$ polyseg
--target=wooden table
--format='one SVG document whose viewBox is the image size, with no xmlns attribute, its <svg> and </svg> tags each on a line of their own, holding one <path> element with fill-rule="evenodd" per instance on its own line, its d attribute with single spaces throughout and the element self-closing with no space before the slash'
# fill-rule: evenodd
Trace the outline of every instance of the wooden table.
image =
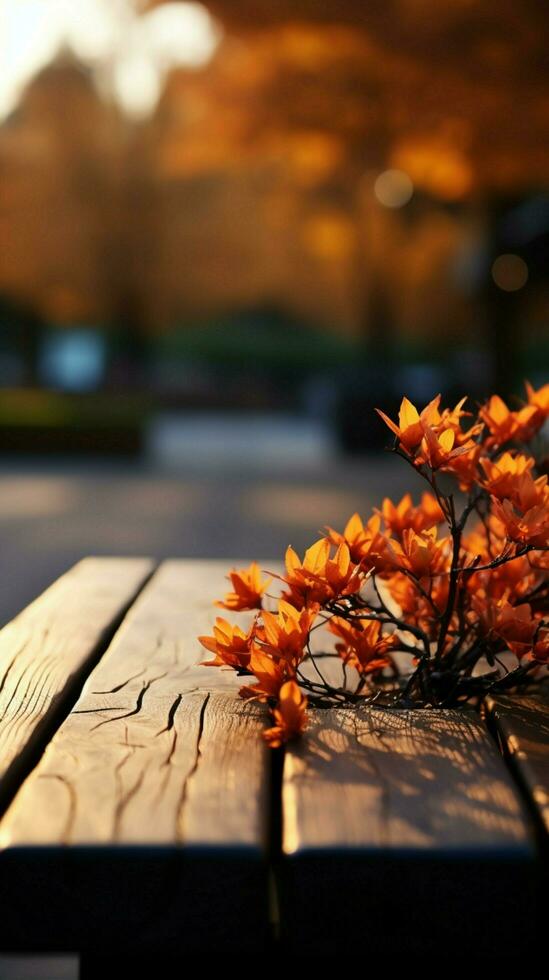
<svg viewBox="0 0 549 980">
<path fill-rule="evenodd" d="M 0 949 L 4 951 L 78 951 L 86 960 L 82 975 L 101 975 L 101 957 L 135 958 L 134 963 L 192 952 L 286 953 L 401 954 L 417 951 L 435 959 L 474 950 L 475 955 L 525 954 L 542 920 L 536 900 L 546 881 L 549 816 L 549 701 L 540 696 L 486 705 L 487 725 L 475 711 L 316 711 L 307 737 L 278 754 L 268 751 L 259 735 L 266 721 L 263 707 L 238 699 L 239 681 L 232 673 L 198 666 L 205 654 L 195 637 L 209 631 L 217 612 L 211 602 L 226 590 L 224 577 L 232 562 L 169 561 L 157 567 L 148 559 L 85 558 L 0 633 Z"/>
</svg>

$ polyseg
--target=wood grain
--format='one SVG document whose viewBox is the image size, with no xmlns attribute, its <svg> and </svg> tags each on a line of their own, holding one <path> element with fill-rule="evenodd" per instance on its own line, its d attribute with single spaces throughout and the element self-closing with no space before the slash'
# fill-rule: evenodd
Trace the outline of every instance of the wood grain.
<svg viewBox="0 0 549 980">
<path fill-rule="evenodd" d="M 508 759 L 522 786 L 532 807 L 538 815 L 540 827 L 549 835 L 549 694 L 516 697 L 500 696 L 488 699 L 486 707 L 489 722 L 497 733 L 503 753 Z"/>
<path fill-rule="evenodd" d="M 227 563 L 167 562 L 160 568 L 133 607 L 104 657 L 89 677 L 79 699 L 0 825 L 0 868 L 39 849 L 55 870 L 57 922 L 61 919 L 64 941 L 89 942 L 81 931 L 93 913 L 96 931 L 111 947 L 137 942 L 149 947 L 162 939 L 170 948 L 192 942 L 208 930 L 226 947 L 245 942 L 238 921 L 257 925 L 258 935 L 266 925 L 266 876 L 264 865 L 268 820 L 269 758 L 260 734 L 265 721 L 262 707 L 238 699 L 241 682 L 233 672 L 199 666 L 209 655 L 199 644 L 196 636 L 209 631 L 217 613 L 212 600 L 224 593 Z M 81 872 L 87 895 L 97 895 L 97 873 L 107 876 L 109 893 L 117 896 L 117 929 L 70 889 L 74 869 L 67 878 L 66 861 Z M 47 939 L 43 928 L 35 923 L 40 938 Z M 136 886 L 127 898 L 128 880 Z M 216 918 L 216 905 L 222 906 L 222 913 Z"/>
<path fill-rule="evenodd" d="M 140 559 L 89 558 L 82 561 L 57 581 L 41 596 L 0 632 L 0 809 L 4 807 L 77 694 L 84 678 L 102 652 L 127 608 L 153 569 L 152 561 Z"/>
<path fill-rule="evenodd" d="M 351 920 L 357 913 L 368 926 L 368 949 L 381 952 L 389 944 L 394 952 L 421 952 L 452 948 L 449 944 L 464 941 L 487 953 L 505 939 L 503 924 L 513 909 L 527 934 L 529 927 L 527 911 L 533 904 L 533 845 L 529 825 L 518 794 L 494 744 L 479 717 L 473 711 L 391 711 L 364 709 L 359 712 L 336 710 L 315 712 L 307 738 L 287 748 L 283 778 L 283 861 L 281 866 L 283 927 L 286 943 L 295 948 L 335 950 L 347 942 Z M 515 886 L 520 888 L 524 904 L 517 914 Z"/>
<path fill-rule="evenodd" d="M 527 843 L 524 819 L 518 796 L 479 717 L 473 711 L 429 710 L 416 711 L 352 710 L 315 711 L 314 718 L 306 739 L 289 747 L 284 765 L 284 851 L 288 854 L 308 848 L 385 848 L 454 850 L 468 848 L 524 850 Z"/>
</svg>

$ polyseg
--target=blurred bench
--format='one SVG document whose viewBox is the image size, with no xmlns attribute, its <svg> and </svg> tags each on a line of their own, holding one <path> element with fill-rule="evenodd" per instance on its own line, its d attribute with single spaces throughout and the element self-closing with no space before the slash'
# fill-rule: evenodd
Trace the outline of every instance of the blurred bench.
<svg viewBox="0 0 549 980">
<path fill-rule="evenodd" d="M 222 593 L 228 562 L 169 561 L 156 568 L 149 560 L 104 558 L 83 560 L 0 633 L 0 951 L 81 952 L 84 976 L 102 976 L 118 957 L 137 976 L 151 957 L 155 962 L 191 951 L 297 953 L 421 953 L 436 957 L 471 949 L 478 955 L 525 953 L 538 926 L 536 902 L 545 868 L 549 793 L 549 702 L 541 697 L 488 703 L 487 724 L 473 711 L 316 711 L 306 738 L 287 747 L 284 758 L 266 749 L 259 735 L 266 720 L 261 706 L 238 699 L 239 680 L 230 672 L 204 669 L 197 634 L 207 633 L 216 613 L 211 601 Z"/>
</svg>

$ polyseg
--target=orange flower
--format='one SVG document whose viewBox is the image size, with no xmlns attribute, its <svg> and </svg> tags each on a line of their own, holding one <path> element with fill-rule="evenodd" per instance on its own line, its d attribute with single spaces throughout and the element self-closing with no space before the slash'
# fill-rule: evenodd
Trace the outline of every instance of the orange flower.
<svg viewBox="0 0 549 980">
<path fill-rule="evenodd" d="M 262 596 L 272 580 L 271 578 L 262 580 L 258 562 L 252 562 L 248 569 L 232 570 L 229 575 L 234 591 L 227 594 L 224 600 L 216 603 L 219 607 L 231 610 L 243 610 L 260 609 L 262 605 Z"/>
<path fill-rule="evenodd" d="M 475 443 L 471 442 L 461 446 L 455 447 L 455 431 L 450 428 L 438 433 L 429 426 L 425 426 L 424 435 L 421 444 L 420 452 L 417 458 L 417 463 L 427 463 L 432 470 L 442 468 L 449 469 L 456 459 L 470 453 L 477 448 Z"/>
<path fill-rule="evenodd" d="M 343 660 L 362 674 L 367 674 L 390 666 L 390 661 L 386 655 L 391 649 L 398 645 L 398 638 L 393 634 L 383 636 L 381 623 L 374 620 L 361 619 L 353 620 L 352 624 L 341 618 L 335 617 L 330 620 L 328 628 L 335 635 L 341 638 L 345 642 L 336 644 L 336 648 Z"/>
<path fill-rule="evenodd" d="M 448 575 L 440 575 L 435 578 L 431 584 L 430 593 L 431 600 L 435 608 L 442 613 L 446 606 L 448 601 L 450 583 Z M 424 600 L 424 606 L 423 615 L 432 620 L 433 613 L 432 609 L 427 604 L 426 600 Z"/>
<path fill-rule="evenodd" d="M 437 395 L 420 414 L 413 404 L 404 398 L 401 404 L 398 426 L 381 411 L 375 409 L 398 439 L 401 445 L 409 454 L 421 444 L 422 457 L 418 457 L 418 462 L 428 462 L 432 468 L 437 468 L 448 459 L 449 453 L 453 459 L 458 455 L 458 451 L 462 446 L 471 447 L 472 438 L 480 432 L 481 424 L 477 423 L 465 433 L 461 428 L 461 419 L 472 414 L 463 410 L 466 397 L 462 398 L 453 409 L 439 410 L 441 396 Z"/>
<path fill-rule="evenodd" d="M 288 664 L 282 660 L 275 660 L 261 649 L 254 646 L 251 653 L 249 668 L 256 677 L 258 684 L 242 687 L 239 693 L 241 697 L 258 699 L 264 701 L 273 698 L 278 698 L 281 686 L 288 678 Z"/>
<path fill-rule="evenodd" d="M 418 531 L 427 530 L 436 525 L 444 522 L 445 518 L 444 514 L 435 496 L 427 491 L 422 494 L 420 505 L 416 509 L 416 516 L 414 530 Z"/>
<path fill-rule="evenodd" d="M 547 475 L 544 475 L 534 480 L 531 473 L 524 473 L 517 478 L 514 490 L 510 495 L 510 499 L 515 503 L 519 510 L 527 511 L 537 506 L 542 506 L 549 507 L 549 496 L 547 490 Z"/>
<path fill-rule="evenodd" d="M 327 539 L 332 543 L 338 546 L 344 543 L 348 546 L 351 560 L 356 563 L 360 562 L 362 549 L 368 538 L 368 531 L 361 518 L 358 513 L 354 513 L 345 526 L 343 533 L 338 532 L 329 526 L 326 527 L 327 533 Z"/>
<path fill-rule="evenodd" d="M 481 484 L 495 497 L 500 501 L 507 497 L 516 507 L 519 511 L 526 512 L 538 506 L 543 506 L 547 499 L 547 475 L 534 479 L 531 472 L 534 465 L 534 459 L 525 455 L 515 455 L 510 452 L 505 452 L 495 463 L 485 458 L 481 462 L 486 474 L 486 480 Z"/>
<path fill-rule="evenodd" d="M 391 596 L 399 608 L 401 616 L 411 625 L 420 626 L 427 633 L 431 632 L 435 624 L 436 613 L 444 610 L 447 601 L 449 588 L 449 579 L 447 575 L 437 577 L 429 582 L 428 592 L 431 602 L 423 595 L 415 582 L 402 572 L 397 572 L 387 580 L 387 586 Z"/>
<path fill-rule="evenodd" d="M 452 410 L 448 409 L 444 409 L 440 417 L 440 422 L 443 424 L 444 428 L 452 428 L 458 435 L 461 431 L 461 427 L 460 422 L 463 417 L 470 417 L 472 413 L 462 410 L 463 406 L 467 400 L 467 395 L 460 400 Z"/>
<path fill-rule="evenodd" d="M 532 569 L 528 555 L 513 559 L 493 569 L 486 569 L 468 576 L 466 580 L 467 588 L 473 597 L 481 596 L 483 604 L 487 605 L 494 601 L 505 599 L 512 601 L 518 600 L 533 588 L 535 581 L 535 574 Z M 501 553 L 504 544 L 502 541 L 497 547 L 494 553 Z M 491 558 L 487 554 L 482 560 L 488 562 Z"/>
<path fill-rule="evenodd" d="M 401 613 L 415 624 L 418 615 L 423 608 L 420 593 L 416 585 L 410 577 L 402 572 L 397 572 L 387 579 L 387 587 L 391 596 L 397 604 Z"/>
<path fill-rule="evenodd" d="M 204 666 L 218 666 L 227 665 L 236 669 L 243 668 L 248 669 L 250 658 L 250 648 L 253 636 L 255 623 L 246 634 L 237 626 L 233 626 L 221 617 L 217 617 L 213 628 L 214 636 L 198 636 L 200 644 L 217 655 L 214 661 L 204 661 Z"/>
<path fill-rule="evenodd" d="M 255 628 L 255 640 L 264 652 L 276 660 L 283 660 L 295 670 L 303 658 L 305 645 L 311 628 L 315 620 L 317 608 L 304 608 L 300 611 L 282 598 L 279 602 L 278 616 L 265 611 L 262 615 L 262 625 Z"/>
<path fill-rule="evenodd" d="M 506 497 L 512 498 L 516 490 L 518 478 L 528 474 L 533 467 L 535 462 L 532 457 L 507 451 L 500 456 L 497 460 L 493 461 L 488 458 L 482 458 L 480 462 L 484 470 L 486 477 L 484 481 L 479 481 L 483 487 L 500 500 Z"/>
<path fill-rule="evenodd" d="M 531 652 L 538 625 L 538 621 L 533 617 L 531 607 L 528 603 L 513 605 L 504 597 L 494 602 L 485 590 L 481 589 L 471 598 L 471 612 L 476 619 L 483 635 L 494 634 L 504 641 L 507 646 L 519 659 Z"/>
<path fill-rule="evenodd" d="M 438 408 L 441 397 L 439 393 L 423 410 L 420 415 L 414 405 L 405 397 L 402 400 L 399 412 L 399 422 L 398 426 L 383 412 L 379 409 L 375 409 L 382 419 L 395 435 L 404 449 L 409 453 L 418 446 L 423 437 L 425 425 L 439 423 L 441 418 Z"/>
<path fill-rule="evenodd" d="M 505 528 L 501 521 L 490 511 L 485 523 L 479 522 L 473 526 L 469 532 L 463 536 L 462 545 L 471 560 L 478 559 L 480 564 L 485 564 L 494 556 L 499 555 L 504 549 L 507 539 Z"/>
<path fill-rule="evenodd" d="M 479 410 L 479 417 L 484 421 L 491 434 L 485 444 L 498 446 L 515 439 L 520 440 L 527 440 L 533 433 L 532 426 L 539 413 L 537 405 L 528 405 L 517 412 L 512 412 L 499 396 L 495 395 Z"/>
<path fill-rule="evenodd" d="M 478 478 L 478 466 L 479 460 L 482 450 L 482 445 L 475 443 L 470 443 L 465 447 L 467 451 L 463 453 L 454 455 L 447 463 L 442 465 L 441 469 L 454 475 L 458 480 L 461 491 L 469 491 Z"/>
<path fill-rule="evenodd" d="M 515 508 L 511 500 L 505 499 L 502 503 L 493 497 L 493 511 L 503 524 L 506 534 L 510 540 L 517 543 L 531 545 L 542 548 L 549 546 L 549 488 L 546 488 L 542 502 L 522 513 Z"/>
<path fill-rule="evenodd" d="M 406 569 L 420 580 L 446 570 L 449 556 L 448 552 L 449 538 L 438 539 L 438 531 L 435 527 L 417 534 L 413 529 L 406 529 L 403 533 L 402 545 L 392 541 L 390 543 L 394 564 Z"/>
<path fill-rule="evenodd" d="M 481 634 L 484 636 L 488 635 L 493 629 L 497 620 L 499 605 L 486 591 L 477 585 L 476 590 L 471 593 L 470 603 L 470 607 L 468 611 L 468 621 L 477 625 L 480 629 Z"/>
<path fill-rule="evenodd" d="M 378 412 L 396 437 L 399 452 L 432 488 L 416 507 L 409 492 L 396 504 L 388 496 L 365 522 L 355 512 L 340 533 L 331 528 L 301 556 L 287 548 L 285 574 L 276 576 L 285 591 L 272 612 L 262 607 L 270 580 L 262 578 L 258 564 L 229 572 L 232 589 L 218 605 L 228 609 L 258 610 L 248 631 L 217 617 L 212 635 L 198 638 L 215 656 L 208 665 L 229 666 L 247 677 L 240 696 L 266 703 L 273 719 L 264 739 L 275 748 L 304 730 L 307 723 L 305 689 L 314 703 L 337 705 L 352 700 L 329 674 L 309 682 L 301 673 L 301 666 L 310 656 L 311 629 L 322 626 L 337 638 L 330 642 L 343 662 L 363 676 L 356 693 L 366 684 L 384 704 L 432 701 L 444 707 L 508 685 L 497 651 L 510 649 L 528 668 L 512 676 L 517 685 L 549 669 L 549 622 L 543 620 L 549 564 L 549 475 L 535 475 L 545 470 L 519 445 L 534 434 L 549 415 L 549 384 L 536 391 L 526 382 L 527 404 L 513 412 L 497 395 L 490 398 L 471 422 L 465 424 L 465 398 L 449 409 L 441 409 L 439 394 L 420 412 L 406 397 L 402 400 L 397 423 Z M 437 487 L 435 471 L 452 474 L 469 494 L 465 501 L 458 501 L 441 480 Z M 484 657 L 494 670 L 484 671 Z M 402 661 L 398 652 L 413 656 Z"/>
<path fill-rule="evenodd" d="M 478 435 L 482 429 L 482 423 L 477 422 L 467 430 L 462 429 L 460 423 L 461 419 L 465 417 L 470 417 L 472 413 L 466 411 L 462 411 L 462 406 L 468 398 L 464 397 L 458 403 L 453 410 L 446 409 L 442 412 L 440 424 L 437 428 L 444 430 L 451 428 L 455 434 L 455 445 L 460 446 L 471 441 L 474 437 Z"/>
<path fill-rule="evenodd" d="M 413 526 L 415 530 L 419 530 L 415 525 L 415 510 L 410 493 L 406 493 L 396 505 L 387 497 L 382 500 L 381 512 L 385 525 L 390 532 L 400 537 L 405 529 Z"/>
<path fill-rule="evenodd" d="M 291 680 L 283 684 L 279 693 L 279 699 L 277 707 L 272 710 L 272 715 L 275 722 L 274 726 L 264 731 L 263 736 L 271 748 L 277 748 L 289 740 L 303 733 L 307 725 L 307 699 L 295 681 Z"/>
<path fill-rule="evenodd" d="M 499 609 L 493 629 L 505 642 L 515 655 L 520 658 L 530 651 L 537 624 L 532 617 L 532 611 L 529 603 L 513 606 L 508 602 L 503 602 Z"/>
<path fill-rule="evenodd" d="M 290 546 L 286 553 L 286 575 L 282 578 L 290 587 L 290 592 L 284 594 L 284 598 L 299 608 L 315 603 L 325 603 L 330 599 L 340 595 L 345 595 L 358 591 L 361 585 L 360 568 L 351 562 L 349 547 L 343 541 L 338 547 L 333 559 L 330 558 L 331 544 L 329 538 L 322 538 L 306 551 L 302 563 L 295 551 Z"/>
<path fill-rule="evenodd" d="M 381 513 L 385 524 L 389 531 L 401 538 L 405 529 L 411 528 L 417 532 L 427 530 L 444 521 L 444 515 L 435 496 L 425 491 L 421 499 L 421 503 L 418 507 L 413 506 L 411 495 L 407 493 L 396 506 L 388 497 L 383 499 Z"/>
<path fill-rule="evenodd" d="M 355 513 L 348 521 L 342 534 L 328 527 L 328 539 L 335 545 L 347 544 L 351 559 L 355 563 L 360 564 L 365 572 L 373 567 L 379 570 L 383 564 L 383 557 L 387 547 L 387 538 L 381 531 L 381 520 L 378 514 L 373 515 L 364 526 L 359 514 Z"/>
<path fill-rule="evenodd" d="M 531 435 L 535 434 L 549 416 L 549 382 L 536 391 L 529 382 L 525 382 L 528 405 L 533 407 L 537 410 L 531 421 L 532 427 Z"/>
<path fill-rule="evenodd" d="M 549 417 L 549 382 L 536 391 L 528 381 L 525 382 L 525 387 L 527 395 L 528 404 L 533 405 L 540 409 L 545 418 Z"/>
</svg>

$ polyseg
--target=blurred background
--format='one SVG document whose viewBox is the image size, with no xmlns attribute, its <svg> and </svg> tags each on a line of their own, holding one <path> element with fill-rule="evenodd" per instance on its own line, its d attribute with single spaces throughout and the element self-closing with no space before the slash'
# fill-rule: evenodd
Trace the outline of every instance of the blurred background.
<svg viewBox="0 0 549 980">
<path fill-rule="evenodd" d="M 549 94 L 544 7 L 535 0 L 213 0 L 206 3 L 132 0 L 0 0 L 0 621 L 5 622 L 75 560 L 90 553 L 279 558 L 288 543 L 302 549 L 325 523 L 340 526 L 355 508 L 365 512 L 386 493 L 397 498 L 408 488 L 409 474 L 382 452 L 387 437 L 373 407 L 395 413 L 403 393 L 423 404 L 439 391 L 447 398 L 520 395 L 525 376 L 537 387 L 548 375 Z"/>
</svg>

